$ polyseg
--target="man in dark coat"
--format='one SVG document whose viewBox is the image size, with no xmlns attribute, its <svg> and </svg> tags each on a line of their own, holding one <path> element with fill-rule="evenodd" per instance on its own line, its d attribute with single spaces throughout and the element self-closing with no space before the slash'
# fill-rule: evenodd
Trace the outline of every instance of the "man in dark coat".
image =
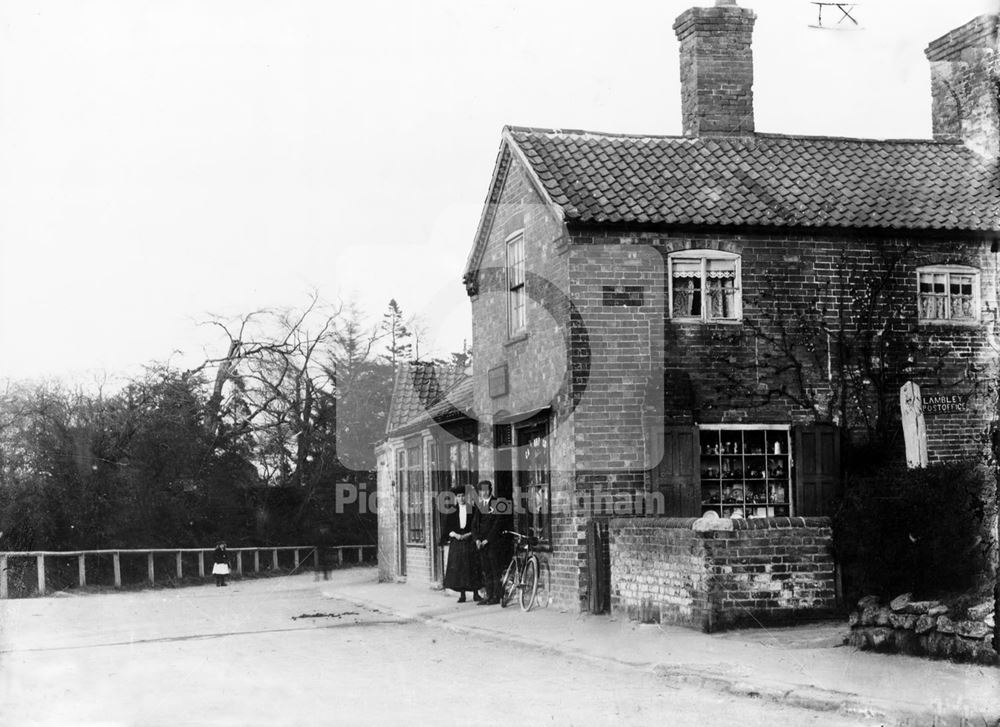
<svg viewBox="0 0 1000 727">
<path fill-rule="evenodd" d="M 482 480 L 477 485 L 479 500 L 477 504 L 474 528 L 474 536 L 480 559 L 483 575 L 483 581 L 487 597 L 478 605 L 491 605 L 500 603 L 500 556 L 502 548 L 502 536 L 505 519 L 502 514 L 497 512 L 496 500 L 493 496 L 492 483 L 488 480 Z"/>
</svg>

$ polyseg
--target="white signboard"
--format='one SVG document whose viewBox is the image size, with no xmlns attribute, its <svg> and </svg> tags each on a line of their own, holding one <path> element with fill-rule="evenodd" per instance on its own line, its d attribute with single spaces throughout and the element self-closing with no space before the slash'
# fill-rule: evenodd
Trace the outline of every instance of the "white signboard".
<svg viewBox="0 0 1000 727">
<path fill-rule="evenodd" d="M 909 468 L 924 467 L 928 464 L 926 433 L 924 416 L 919 386 L 912 382 L 906 382 L 900 389 L 900 405 L 905 444 L 907 463 Z"/>
</svg>

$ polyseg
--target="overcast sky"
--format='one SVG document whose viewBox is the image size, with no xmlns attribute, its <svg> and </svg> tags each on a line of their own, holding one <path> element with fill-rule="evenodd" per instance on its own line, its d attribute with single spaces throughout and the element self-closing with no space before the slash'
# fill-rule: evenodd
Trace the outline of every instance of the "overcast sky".
<svg viewBox="0 0 1000 727">
<path fill-rule="evenodd" d="M 469 304 L 460 280 L 505 124 L 662 134 L 680 133 L 677 44 L 671 23 L 692 2 L 673 0 L 452 1 L 339 3 L 328 0 L 19 0 L 0 4 L 0 377 L 84 377 L 93 372 L 130 372 L 150 360 L 194 361 L 202 358 L 208 330 L 195 325 L 210 311 L 223 314 L 301 304 L 313 288 L 330 300 L 353 298 L 376 318 L 392 297 L 427 321 L 436 351 L 456 350 L 469 335 Z M 758 131 L 884 138 L 930 136 L 929 73 L 922 51 L 929 41 L 980 13 L 1000 11 L 1000 0 L 869 0 L 853 13 L 866 29 L 855 32 L 812 30 L 817 8 L 806 0 L 741 0 L 759 15 L 754 38 L 756 123 Z"/>
</svg>

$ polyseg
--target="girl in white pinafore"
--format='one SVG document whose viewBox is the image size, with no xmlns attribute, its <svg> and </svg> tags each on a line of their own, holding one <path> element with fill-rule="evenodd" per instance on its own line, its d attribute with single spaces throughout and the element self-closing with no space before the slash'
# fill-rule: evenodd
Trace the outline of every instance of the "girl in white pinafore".
<svg viewBox="0 0 1000 727">
<path fill-rule="evenodd" d="M 212 573 L 215 577 L 217 587 L 226 586 L 226 577 L 230 572 L 228 557 L 225 542 L 220 542 L 216 547 L 214 552 Z"/>
</svg>

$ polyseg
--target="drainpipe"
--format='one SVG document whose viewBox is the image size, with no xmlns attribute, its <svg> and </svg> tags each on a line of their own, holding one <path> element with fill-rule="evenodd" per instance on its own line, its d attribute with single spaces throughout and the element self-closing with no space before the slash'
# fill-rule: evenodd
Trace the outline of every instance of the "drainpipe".
<svg viewBox="0 0 1000 727">
<path fill-rule="evenodd" d="M 998 411 L 993 424 L 992 443 L 995 467 L 994 512 L 994 534 L 993 538 L 994 570 L 994 619 L 1000 615 L 1000 513 L 996 506 L 1000 500 L 1000 396 L 997 403 Z M 1000 322 L 997 318 L 1000 314 L 1000 238 L 995 238 L 992 242 L 990 250 L 993 255 L 995 306 L 993 325 L 993 347 L 997 352 L 996 330 Z M 1000 653 L 1000 630 L 994 625 L 994 631 L 993 644 L 994 650 Z"/>
</svg>

